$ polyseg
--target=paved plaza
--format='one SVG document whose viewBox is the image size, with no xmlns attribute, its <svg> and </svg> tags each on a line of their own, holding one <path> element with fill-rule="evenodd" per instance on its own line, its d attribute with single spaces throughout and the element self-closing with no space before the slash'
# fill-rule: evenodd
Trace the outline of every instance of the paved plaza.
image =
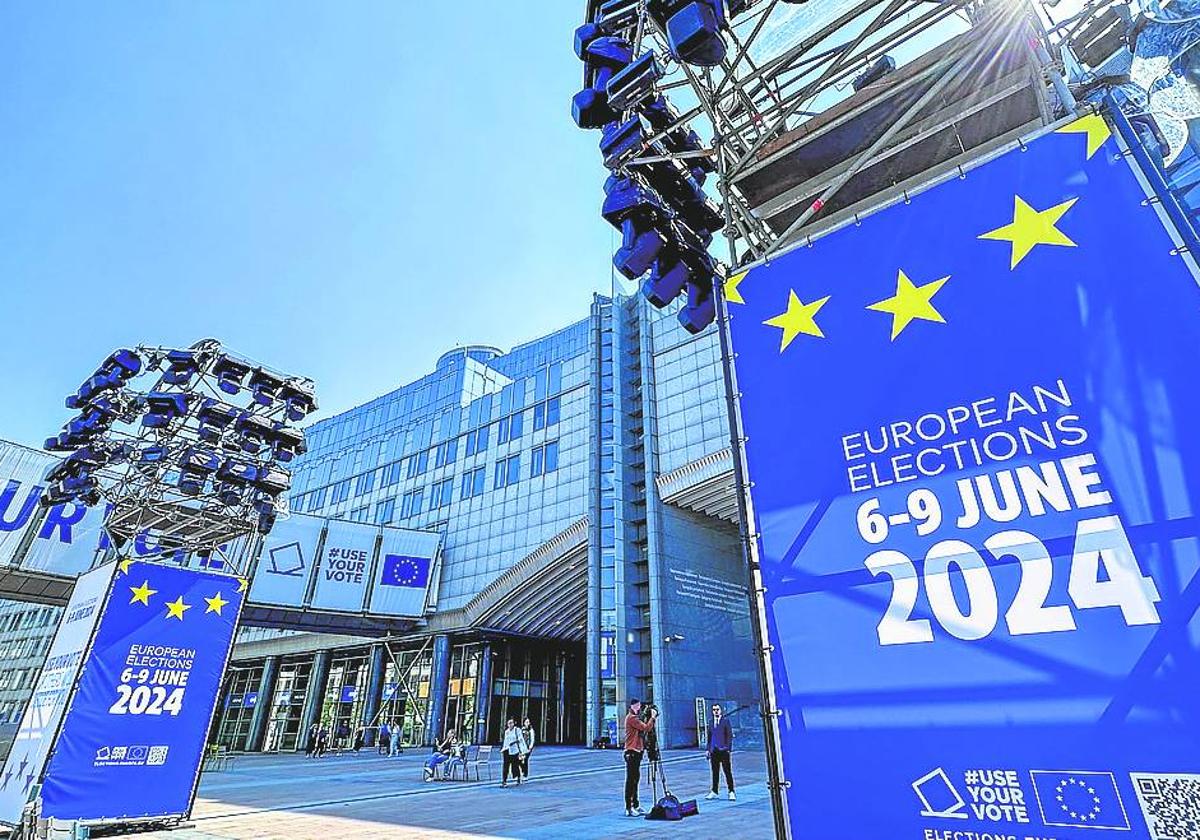
<svg viewBox="0 0 1200 840">
<path fill-rule="evenodd" d="M 758 750 L 734 753 L 738 801 L 705 801 L 709 769 L 703 753 L 693 750 L 664 753 L 664 770 L 676 796 L 699 799 L 700 815 L 673 824 L 623 817 L 622 799 L 623 769 L 620 752 L 544 746 L 534 754 L 530 780 L 519 787 L 499 788 L 499 761 L 493 762 L 493 780 L 489 782 L 485 770 L 482 782 L 421 782 L 425 750 L 411 750 L 393 759 L 376 755 L 373 751 L 311 760 L 299 755 L 252 755 L 237 758 L 228 771 L 203 774 L 192 828 L 142 835 L 175 840 L 209 840 L 213 838 L 433 838 L 490 837 L 538 840 L 554 838 L 728 837 L 749 840 L 772 837 L 770 807 L 765 782 L 765 760 Z M 642 805 L 649 809 L 652 797 L 643 778 Z"/>
</svg>

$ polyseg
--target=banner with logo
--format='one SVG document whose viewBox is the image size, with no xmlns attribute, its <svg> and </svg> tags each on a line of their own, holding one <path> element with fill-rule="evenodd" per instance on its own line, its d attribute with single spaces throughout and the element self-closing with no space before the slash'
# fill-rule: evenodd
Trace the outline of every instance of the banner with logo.
<svg viewBox="0 0 1200 840">
<path fill-rule="evenodd" d="M 371 612 L 389 615 L 418 617 L 423 615 L 435 560 L 441 539 L 440 533 L 385 528 L 379 558 L 372 581 L 369 608 Z"/>
<path fill-rule="evenodd" d="M 381 529 L 377 526 L 344 521 L 330 520 L 317 571 L 317 581 L 311 604 L 313 608 L 343 611 L 362 612 L 377 541 Z"/>
<path fill-rule="evenodd" d="M 326 521 L 320 518 L 293 514 L 286 519 L 279 520 L 264 540 L 257 560 L 250 590 L 250 600 L 256 603 L 296 606 L 302 605 L 313 573 L 321 532 Z"/>
<path fill-rule="evenodd" d="M 24 712 L 0 778 L 0 822 L 12 824 L 19 822 L 22 809 L 32 787 L 40 777 L 69 698 L 83 663 L 84 656 L 98 621 L 109 584 L 116 566 L 112 564 L 82 575 L 76 582 L 70 600 L 63 613 L 29 701 Z"/>
<path fill-rule="evenodd" d="M 1114 838 L 1194 836 L 1200 798 L 1200 378 L 1200 287 L 1102 117 L 1091 116 L 727 281 L 747 463 L 761 559 L 789 820 L 794 837 L 816 840 L 1018 838 L 1089 840 L 1101 829 Z"/>
<path fill-rule="evenodd" d="M 241 582 L 232 576 L 127 559 L 121 562 L 46 772 L 42 790 L 42 815 L 67 820 L 100 820 L 187 815 L 242 601 Z"/>
</svg>

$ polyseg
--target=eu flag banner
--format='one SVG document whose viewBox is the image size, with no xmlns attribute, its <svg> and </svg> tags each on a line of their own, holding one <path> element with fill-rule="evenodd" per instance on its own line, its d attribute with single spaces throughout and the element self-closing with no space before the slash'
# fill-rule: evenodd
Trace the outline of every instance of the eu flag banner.
<svg viewBox="0 0 1200 840">
<path fill-rule="evenodd" d="M 428 584 L 431 559 L 398 555 L 385 555 L 380 584 L 386 586 L 406 587 L 415 588 L 425 588 Z"/>
<path fill-rule="evenodd" d="M 88 656 L 47 767 L 42 793 L 42 815 L 67 820 L 94 820 L 187 815 L 204 746 L 241 607 L 245 582 L 225 574 L 124 559 L 111 585 Z"/>
<path fill-rule="evenodd" d="M 1200 289 L 1102 116 L 1090 116 L 727 281 L 726 292 L 766 610 L 789 818 L 794 836 L 816 840 L 945 840 L 952 837 L 1090 837 L 1097 827 L 1147 836 L 1131 774 L 1195 772 L 1200 766 L 1200 707 L 1195 698 L 1200 639 L 1200 387 Z"/>
</svg>

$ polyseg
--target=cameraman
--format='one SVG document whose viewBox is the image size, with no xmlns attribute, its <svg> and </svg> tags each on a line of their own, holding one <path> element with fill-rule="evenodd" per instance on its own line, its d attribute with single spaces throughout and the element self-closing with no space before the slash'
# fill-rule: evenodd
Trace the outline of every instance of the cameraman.
<svg viewBox="0 0 1200 840">
<path fill-rule="evenodd" d="M 626 816 L 640 816 L 646 813 L 639 805 L 638 792 L 640 777 L 640 766 L 645 748 L 645 733 L 654 729 L 658 715 L 658 709 L 651 706 L 647 720 L 643 720 L 640 716 L 642 705 L 637 698 L 629 700 L 625 726 L 624 758 L 626 767 L 625 788 L 625 800 Z"/>
</svg>

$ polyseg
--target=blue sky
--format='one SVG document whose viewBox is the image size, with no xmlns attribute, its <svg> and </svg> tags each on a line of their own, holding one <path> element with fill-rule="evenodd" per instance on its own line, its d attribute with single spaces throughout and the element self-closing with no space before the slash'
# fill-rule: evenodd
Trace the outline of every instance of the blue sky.
<svg viewBox="0 0 1200 840">
<path fill-rule="evenodd" d="M 584 3 L 517 0 L 505 3 L 279 2 L 45 3 L 17 0 L 0 5 L 0 438 L 37 445 L 70 415 L 61 402 L 112 348 L 143 343 L 185 345 L 209 335 L 262 362 L 316 379 L 324 415 L 358 404 L 429 371 L 438 355 L 457 343 L 489 343 L 508 348 L 585 316 L 592 291 L 609 291 L 612 232 L 598 215 L 603 177 L 594 134 L 575 129 L 568 104 L 582 79 L 571 41 Z"/>
</svg>

